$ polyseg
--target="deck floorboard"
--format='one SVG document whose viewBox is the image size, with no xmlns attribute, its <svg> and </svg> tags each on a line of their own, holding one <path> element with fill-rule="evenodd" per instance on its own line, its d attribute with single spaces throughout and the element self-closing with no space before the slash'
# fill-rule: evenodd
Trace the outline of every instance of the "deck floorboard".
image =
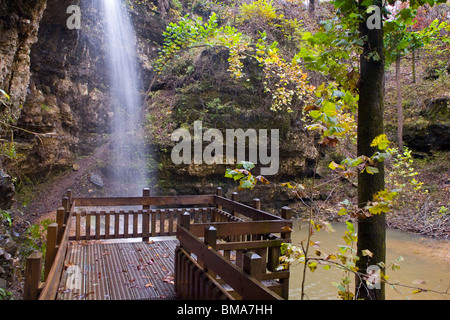
<svg viewBox="0 0 450 320">
<path fill-rule="evenodd" d="M 144 242 L 109 243 L 100 241 L 85 242 L 81 241 L 74 241 L 70 243 L 65 264 L 65 270 L 61 278 L 57 300 L 153 300 L 176 299 L 173 282 L 174 262 L 174 251 L 179 242 L 175 239 Z"/>
</svg>

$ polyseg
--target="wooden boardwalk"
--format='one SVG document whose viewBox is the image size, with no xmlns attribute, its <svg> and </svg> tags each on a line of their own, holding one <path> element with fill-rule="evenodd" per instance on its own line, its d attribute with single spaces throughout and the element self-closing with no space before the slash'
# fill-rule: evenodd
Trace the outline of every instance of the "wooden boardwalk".
<svg viewBox="0 0 450 320">
<path fill-rule="evenodd" d="M 73 198 L 71 189 L 67 191 L 56 213 L 56 222 L 49 225 L 47 232 L 47 248 L 45 257 L 38 251 L 33 252 L 26 260 L 23 300 L 159 300 L 163 299 L 226 300 L 274 300 L 287 299 L 289 291 L 289 270 L 277 270 L 282 244 L 290 241 L 292 224 L 290 207 L 283 207 L 279 216 L 262 211 L 259 199 L 254 199 L 251 206 L 239 203 L 237 193 L 233 193 L 231 199 L 223 197 L 221 188 L 217 188 L 215 195 L 176 196 L 150 196 L 150 189 L 144 189 L 142 197 L 90 198 Z"/>
<path fill-rule="evenodd" d="M 62 300 L 147 300 L 176 299 L 173 281 L 175 247 L 179 244 L 175 238 L 174 240 L 163 240 L 144 242 L 126 242 L 118 243 L 74 241 L 69 244 L 68 252 L 65 263 L 64 271 L 58 291 L 57 299 Z"/>
</svg>

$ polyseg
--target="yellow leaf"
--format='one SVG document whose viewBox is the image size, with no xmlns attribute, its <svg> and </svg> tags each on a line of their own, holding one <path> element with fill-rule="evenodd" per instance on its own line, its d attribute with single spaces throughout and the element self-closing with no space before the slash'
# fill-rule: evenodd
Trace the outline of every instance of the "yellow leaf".
<svg viewBox="0 0 450 320">
<path fill-rule="evenodd" d="M 364 250 L 362 250 L 362 255 L 365 256 L 373 257 L 373 254 L 370 250 L 366 249 Z"/>
<path fill-rule="evenodd" d="M 390 142 L 387 137 L 386 134 L 381 134 L 375 138 L 371 144 L 371 147 L 378 147 L 378 149 L 383 150 L 384 150 L 389 146 Z"/>
</svg>

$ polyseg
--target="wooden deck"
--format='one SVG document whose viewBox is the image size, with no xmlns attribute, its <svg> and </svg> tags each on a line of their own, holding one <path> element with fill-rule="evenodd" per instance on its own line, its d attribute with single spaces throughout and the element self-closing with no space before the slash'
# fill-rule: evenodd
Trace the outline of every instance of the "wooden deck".
<svg viewBox="0 0 450 320">
<path fill-rule="evenodd" d="M 68 253 L 66 257 L 65 266 L 57 296 L 57 300 L 145 300 L 176 299 L 173 281 L 174 258 L 175 248 L 178 244 L 177 239 L 166 240 L 113 243 L 76 241 L 69 244 Z"/>
<path fill-rule="evenodd" d="M 290 241 L 292 228 L 291 211 L 287 206 L 282 208 L 279 216 L 262 211 L 259 199 L 254 199 L 251 206 L 239 203 L 237 193 L 233 193 L 230 200 L 222 196 L 222 189 L 218 187 L 215 195 L 175 196 L 150 196 L 150 189 L 143 189 L 143 197 L 111 198 L 72 198 L 72 191 L 68 189 L 56 214 L 56 221 L 48 226 L 46 254 L 35 251 L 27 258 L 23 300 L 156 300 L 167 299 L 206 300 L 273 300 L 288 299 L 290 270 L 278 270 L 282 244 Z"/>
</svg>

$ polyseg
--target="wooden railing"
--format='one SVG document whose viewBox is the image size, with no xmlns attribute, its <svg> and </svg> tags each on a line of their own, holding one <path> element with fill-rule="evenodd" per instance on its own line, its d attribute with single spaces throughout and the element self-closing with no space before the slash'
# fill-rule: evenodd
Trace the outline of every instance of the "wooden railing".
<svg viewBox="0 0 450 320">
<path fill-rule="evenodd" d="M 72 200 L 72 193 L 69 189 L 62 201 L 62 206 L 57 210 L 56 223 L 51 224 L 48 228 L 47 233 L 47 240 L 44 275 L 44 281 L 41 283 L 42 273 L 42 254 L 36 251 L 28 257 L 26 265 L 23 300 L 55 300 L 57 293 L 60 279 L 64 266 L 65 259 L 69 242 L 69 236 L 71 228 L 71 224 L 74 211 L 74 204 Z"/>
<path fill-rule="evenodd" d="M 290 209 L 282 208 L 281 217 L 260 210 L 259 200 L 255 199 L 251 207 L 237 202 L 237 194 L 233 193 L 231 200 L 223 197 L 221 188 L 217 188 L 216 195 L 188 196 L 150 196 L 150 191 L 144 188 L 143 197 L 119 198 L 72 198 L 72 192 L 68 190 L 56 215 L 56 222 L 49 227 L 47 237 L 47 248 L 43 281 L 41 283 L 41 271 L 42 255 L 36 251 L 27 259 L 24 294 L 24 299 L 36 299 L 55 300 L 64 265 L 69 240 L 81 240 L 141 238 L 145 241 L 151 237 L 176 235 L 181 244 L 176 253 L 176 269 L 177 289 L 182 298 L 186 292 L 196 293 L 188 297 L 224 299 L 236 298 L 241 299 L 255 298 L 255 292 L 259 292 L 258 299 L 270 299 L 287 298 L 289 271 L 277 271 L 281 243 L 290 241 Z M 205 237 L 204 230 L 211 227 L 216 230 L 216 234 Z M 235 278 L 245 283 L 245 288 L 238 287 Z M 123 210 L 123 206 L 134 206 L 129 210 Z M 252 262 L 246 262 L 247 256 L 252 256 Z M 230 292 L 224 289 L 224 285 L 230 287 Z M 180 221 L 184 221 L 184 228 L 179 225 Z M 206 244 L 199 239 L 204 237 Z M 255 263 L 260 265 L 255 268 Z"/>
<path fill-rule="evenodd" d="M 213 277 L 217 283 L 229 287 L 231 296 L 236 299 L 287 299 L 289 287 L 289 271 L 277 271 L 276 269 L 279 264 L 280 248 L 283 242 L 289 241 L 290 235 L 291 220 L 278 217 L 274 220 L 227 222 L 215 222 L 191 224 L 189 213 L 185 213 L 181 218 L 177 233 L 177 237 L 183 250 L 196 258 L 197 263 Z M 187 299 L 194 296 L 201 288 L 198 283 L 189 281 L 193 273 L 180 272 L 189 268 L 180 261 L 176 265 L 176 276 L 175 287 L 181 298 Z M 288 208 L 284 208 L 283 212 L 288 218 L 289 214 Z"/>
</svg>

